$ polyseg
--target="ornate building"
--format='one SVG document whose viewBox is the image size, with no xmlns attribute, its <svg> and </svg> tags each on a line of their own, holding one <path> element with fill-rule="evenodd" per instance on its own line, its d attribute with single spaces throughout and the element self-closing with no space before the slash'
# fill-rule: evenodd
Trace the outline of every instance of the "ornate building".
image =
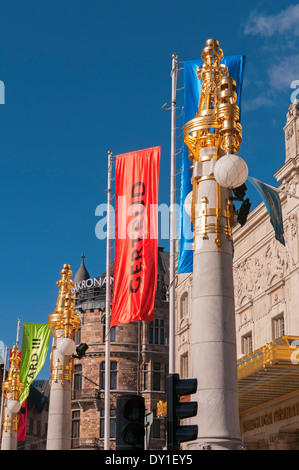
<svg viewBox="0 0 299 470">
<path fill-rule="evenodd" d="M 27 427 L 26 438 L 22 441 L 18 442 L 18 450 L 46 450 L 48 416 L 49 403 L 50 387 L 48 380 L 34 380 L 31 385 L 29 395 L 27 399 L 27 418 L 26 416 Z"/>
<path fill-rule="evenodd" d="M 164 252 L 163 248 L 159 248 L 158 259 L 159 263 L 154 315 L 154 322 L 133 322 L 113 327 L 110 331 L 110 378 L 111 390 L 110 423 L 110 448 L 115 448 L 116 397 L 120 394 L 130 393 L 142 395 L 145 399 L 146 413 L 153 412 L 153 417 L 151 449 L 161 449 L 165 444 L 165 419 L 156 419 L 157 403 L 161 400 L 166 401 L 166 375 L 168 371 L 168 305 L 167 294 L 169 266 L 169 253 Z M 89 346 L 84 358 L 75 360 L 74 379 L 74 387 L 72 401 L 72 449 L 83 448 L 103 449 L 104 441 L 104 410 L 105 358 L 105 292 L 107 284 L 105 274 L 96 278 L 91 278 L 85 266 L 83 256 L 82 263 L 74 278 L 75 286 L 76 304 L 75 308 L 81 319 L 81 327 L 76 338 L 76 344 L 85 343 Z M 111 269 L 110 288 L 113 283 L 113 263 Z"/>
<path fill-rule="evenodd" d="M 299 201 L 298 177 L 299 173 L 299 101 L 289 106 L 285 131 L 286 156 L 284 164 L 274 175 L 279 184 L 281 200 L 286 244 L 285 247 L 275 239 L 273 229 L 264 203 L 260 204 L 251 211 L 244 226 L 236 225 L 233 230 L 234 248 L 234 267 L 235 305 L 238 363 L 238 389 L 240 424 L 243 444 L 246 449 L 299 449 L 299 355 L 298 351 L 299 341 L 299 239 L 298 235 Z M 183 376 L 191 375 L 189 355 L 189 334 L 192 323 L 190 304 L 192 287 L 192 275 L 178 275 L 176 294 L 176 337 L 177 347 L 176 370 Z"/>
</svg>

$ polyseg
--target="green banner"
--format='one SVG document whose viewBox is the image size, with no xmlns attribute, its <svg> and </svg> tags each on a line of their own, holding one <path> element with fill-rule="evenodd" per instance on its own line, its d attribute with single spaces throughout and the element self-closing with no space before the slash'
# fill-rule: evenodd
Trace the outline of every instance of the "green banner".
<svg viewBox="0 0 299 470">
<path fill-rule="evenodd" d="M 51 333 L 48 324 L 34 323 L 23 323 L 23 332 L 20 369 L 20 380 L 25 386 L 24 390 L 20 397 L 20 403 L 23 404 L 29 394 L 31 384 L 42 368 L 45 362 L 49 345 L 50 335 Z"/>
</svg>

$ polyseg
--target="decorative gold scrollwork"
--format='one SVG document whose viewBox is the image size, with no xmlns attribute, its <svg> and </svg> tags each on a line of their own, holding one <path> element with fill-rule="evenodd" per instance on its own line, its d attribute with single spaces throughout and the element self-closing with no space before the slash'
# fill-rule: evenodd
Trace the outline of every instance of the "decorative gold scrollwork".
<svg viewBox="0 0 299 470">
<path fill-rule="evenodd" d="M 55 365 L 51 364 L 50 368 L 51 376 L 51 380 L 55 383 L 57 383 L 60 379 L 61 381 L 61 385 L 64 386 L 65 385 L 65 381 L 72 383 L 73 369 L 73 360 L 71 357 L 67 363 L 65 363 L 65 356 L 63 356 L 63 362 L 61 363 L 59 359 L 60 358 L 56 358 Z"/>
<path fill-rule="evenodd" d="M 18 430 L 19 416 L 17 413 L 14 418 L 9 417 L 9 415 L 5 415 L 4 417 L 3 424 L 3 431 L 5 432 L 9 432 L 11 436 L 14 430 L 16 433 Z"/>
</svg>

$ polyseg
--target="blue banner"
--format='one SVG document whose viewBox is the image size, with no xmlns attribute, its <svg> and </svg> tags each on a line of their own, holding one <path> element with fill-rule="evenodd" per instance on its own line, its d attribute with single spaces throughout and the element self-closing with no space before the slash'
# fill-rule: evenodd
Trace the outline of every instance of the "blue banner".
<svg viewBox="0 0 299 470">
<path fill-rule="evenodd" d="M 275 238 L 285 246 L 283 221 L 281 203 L 279 195 L 276 189 L 252 177 L 248 176 L 247 178 L 256 189 L 258 191 L 264 202 L 268 213 L 270 217 L 270 221 L 274 229 L 275 233 Z"/>
<path fill-rule="evenodd" d="M 193 240 L 193 230 L 190 217 L 186 212 L 184 208 L 184 204 L 186 197 L 192 189 L 191 180 L 192 174 L 190 170 L 191 162 L 188 157 L 188 148 L 183 144 L 181 172 L 181 186 L 180 209 L 179 249 L 178 258 L 178 273 L 188 273 L 193 271 L 193 252 L 192 248 Z M 198 111 L 198 107 L 201 91 L 201 82 L 203 81 L 198 79 L 196 70 L 203 65 L 203 61 L 201 60 L 185 61 L 184 64 L 184 124 L 195 117 L 195 115 Z M 238 55 L 225 57 L 222 61 L 223 64 L 227 65 L 229 74 L 236 82 L 238 99 L 237 103 L 240 109 L 240 117 L 241 115 L 241 96 L 243 79 L 243 75 L 245 63 L 245 56 Z"/>
</svg>

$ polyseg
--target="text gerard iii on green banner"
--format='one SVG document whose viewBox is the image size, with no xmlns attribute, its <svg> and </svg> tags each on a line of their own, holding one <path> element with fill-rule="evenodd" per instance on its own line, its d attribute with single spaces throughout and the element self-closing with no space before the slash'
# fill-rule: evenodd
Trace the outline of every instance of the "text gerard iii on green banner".
<svg viewBox="0 0 299 470">
<path fill-rule="evenodd" d="M 21 353 L 20 380 L 25 384 L 24 390 L 20 397 L 20 403 L 23 404 L 29 394 L 31 384 L 42 368 L 45 362 L 49 345 L 50 335 L 50 331 L 48 324 L 34 323 L 24 323 L 23 328 L 22 349 Z"/>
</svg>

